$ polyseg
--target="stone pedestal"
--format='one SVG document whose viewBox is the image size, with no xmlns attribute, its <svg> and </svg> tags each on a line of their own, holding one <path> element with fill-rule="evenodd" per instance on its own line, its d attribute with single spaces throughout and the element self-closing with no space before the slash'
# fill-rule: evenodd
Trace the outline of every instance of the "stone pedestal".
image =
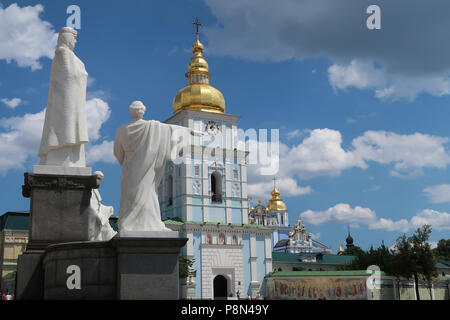
<svg viewBox="0 0 450 320">
<path fill-rule="evenodd" d="M 187 243 L 188 238 L 117 238 L 112 240 L 117 252 L 117 298 L 121 300 L 137 299 L 166 300 L 174 300 L 179 299 L 179 268 L 178 261 L 180 250 Z"/>
<path fill-rule="evenodd" d="M 47 174 L 25 173 L 25 179 L 22 191 L 24 197 L 30 198 L 30 216 L 29 241 L 25 252 L 18 259 L 16 294 L 16 299 L 42 299 L 44 295 L 44 286 L 42 262 L 46 248 L 51 244 L 74 241 L 89 241 L 89 209 L 92 189 L 99 187 L 97 176 Z"/>
<path fill-rule="evenodd" d="M 25 173 L 25 180 L 23 188 L 23 195 L 30 198 L 30 220 L 29 241 L 31 246 L 38 245 L 44 246 L 52 243 L 56 243 L 76 241 L 85 241 L 89 240 L 89 210 L 91 195 L 91 190 L 99 187 L 98 181 L 96 176 L 61 175 L 51 174 L 39 174 Z"/>
<path fill-rule="evenodd" d="M 117 237 L 107 242 L 78 242 L 50 245 L 47 249 L 43 259 L 44 279 L 44 299 L 109 299 L 132 300 L 146 300 L 167 299 L 174 300 L 179 298 L 179 286 L 178 257 L 180 251 L 188 239 L 172 238 L 121 238 Z M 69 289 L 67 285 L 67 279 L 72 275 L 67 272 L 69 266 L 79 267 L 80 273 L 80 289 Z"/>
<path fill-rule="evenodd" d="M 45 251 L 43 250 L 27 250 L 23 254 L 18 257 L 17 268 L 17 273 L 15 293 L 15 298 L 19 300 L 40 300 L 44 298 L 43 294 L 44 290 L 44 274 L 42 266 L 42 261 Z"/>
</svg>

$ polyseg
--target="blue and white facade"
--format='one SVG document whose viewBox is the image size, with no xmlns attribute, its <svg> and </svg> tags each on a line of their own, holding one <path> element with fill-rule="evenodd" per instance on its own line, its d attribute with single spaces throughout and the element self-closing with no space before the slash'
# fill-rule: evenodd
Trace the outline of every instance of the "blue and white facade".
<svg viewBox="0 0 450 320">
<path fill-rule="evenodd" d="M 261 289 L 264 276 L 272 270 L 272 257 L 271 228 L 249 224 L 248 219 L 247 175 L 246 152 L 238 149 L 237 130 L 238 116 L 221 113 L 216 113 L 186 109 L 175 114 L 165 122 L 204 132 L 204 136 L 192 137 L 190 145 L 181 152 L 177 161 L 167 163 L 164 177 L 159 188 L 159 195 L 162 219 L 171 219 L 165 224 L 174 230 L 179 231 L 181 236 L 189 239 L 181 254 L 190 259 L 194 259 L 193 276 L 187 284 L 183 297 L 209 299 L 214 297 L 214 280 L 218 275 L 227 279 L 227 296 L 240 292 L 243 297 L 249 295 L 256 296 Z"/>
</svg>

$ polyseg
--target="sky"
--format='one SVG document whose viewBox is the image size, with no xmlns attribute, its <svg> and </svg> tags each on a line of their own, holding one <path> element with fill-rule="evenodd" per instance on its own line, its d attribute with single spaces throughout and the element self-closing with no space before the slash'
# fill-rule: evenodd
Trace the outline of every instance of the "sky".
<svg viewBox="0 0 450 320">
<path fill-rule="evenodd" d="M 450 125 L 450 43 L 448 39 L 450 2 L 443 0 L 401 0 L 395 1 L 335 0 L 252 0 L 224 1 L 218 0 L 130 1 L 0 1 L 0 212 L 29 210 L 29 199 L 22 198 L 23 172 L 31 172 L 37 157 L 46 105 L 51 64 L 56 45 L 57 31 L 66 24 L 68 5 L 79 5 L 82 21 L 75 53 L 84 63 L 89 74 L 86 103 L 90 144 L 86 145 L 88 166 L 105 174 L 100 191 L 104 204 L 119 208 L 121 169 L 111 152 L 116 129 L 129 119 L 128 107 L 133 100 L 142 100 L 147 107 L 146 119 L 167 120 L 172 114 L 172 101 L 177 92 L 186 85 L 186 73 L 196 32 L 192 22 L 198 16 L 203 25 L 200 29 L 200 40 L 205 46 L 204 55 L 208 62 L 212 85 L 221 91 L 225 97 L 227 113 L 241 116 L 239 126 L 244 129 L 279 129 L 280 156 L 277 186 L 288 208 L 291 226 L 300 217 L 317 240 L 336 250 L 341 241 L 344 245 L 348 226 L 356 244 L 366 249 L 379 246 L 383 240 L 390 247 L 403 232 L 409 234 L 425 223 L 431 224 L 433 231 L 430 241 L 434 243 L 450 235 Z M 261 175 L 259 165 L 251 165 L 248 171 L 249 192 L 254 202 L 259 197 L 269 201 L 273 176 Z M 381 29 L 368 29 L 366 22 L 370 15 L 365 10 L 374 3 L 380 7 Z"/>
</svg>

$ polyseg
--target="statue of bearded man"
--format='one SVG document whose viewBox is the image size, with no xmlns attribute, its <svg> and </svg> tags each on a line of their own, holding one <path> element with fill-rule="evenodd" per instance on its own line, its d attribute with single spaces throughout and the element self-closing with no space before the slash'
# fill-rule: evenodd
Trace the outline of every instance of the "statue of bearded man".
<svg viewBox="0 0 450 320">
<path fill-rule="evenodd" d="M 189 135 L 203 135 L 203 133 L 181 126 L 165 124 L 154 120 L 142 120 L 146 109 L 142 102 L 136 100 L 128 107 L 133 120 L 118 128 L 114 143 L 114 155 L 122 166 L 122 188 L 118 223 L 119 235 L 123 235 L 130 231 L 170 231 L 161 220 L 160 208 L 157 193 L 157 189 L 163 176 L 166 162 L 176 158 L 180 149 L 185 146 L 189 139 Z"/>
<path fill-rule="evenodd" d="M 86 91 L 88 74 L 82 61 L 73 53 L 76 42 L 77 31 L 68 27 L 64 27 L 59 31 L 58 44 L 52 64 L 49 91 L 42 137 L 39 151 L 40 165 L 52 165 L 70 167 L 85 167 L 85 155 L 84 144 L 88 142 L 88 135 L 86 113 Z"/>
</svg>

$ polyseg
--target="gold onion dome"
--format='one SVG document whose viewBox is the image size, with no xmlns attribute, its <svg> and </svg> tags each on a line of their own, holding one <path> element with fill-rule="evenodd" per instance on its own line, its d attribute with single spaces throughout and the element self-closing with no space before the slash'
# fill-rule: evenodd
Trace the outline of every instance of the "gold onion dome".
<svg viewBox="0 0 450 320">
<path fill-rule="evenodd" d="M 274 177 L 274 188 L 272 192 L 271 191 L 272 198 L 267 204 L 267 209 L 270 211 L 286 211 L 287 209 L 285 204 L 279 197 L 280 193 L 276 187 L 275 183 L 276 179 Z"/>
<path fill-rule="evenodd" d="M 188 79 L 188 85 L 179 91 L 175 97 L 172 104 L 173 114 L 185 109 L 193 109 L 203 111 L 221 113 L 225 113 L 225 101 L 221 92 L 209 84 L 210 74 L 208 70 L 208 63 L 202 55 L 204 48 L 199 40 L 197 34 L 197 39 L 192 48 L 194 54 L 190 61 L 186 75 Z"/>
</svg>

